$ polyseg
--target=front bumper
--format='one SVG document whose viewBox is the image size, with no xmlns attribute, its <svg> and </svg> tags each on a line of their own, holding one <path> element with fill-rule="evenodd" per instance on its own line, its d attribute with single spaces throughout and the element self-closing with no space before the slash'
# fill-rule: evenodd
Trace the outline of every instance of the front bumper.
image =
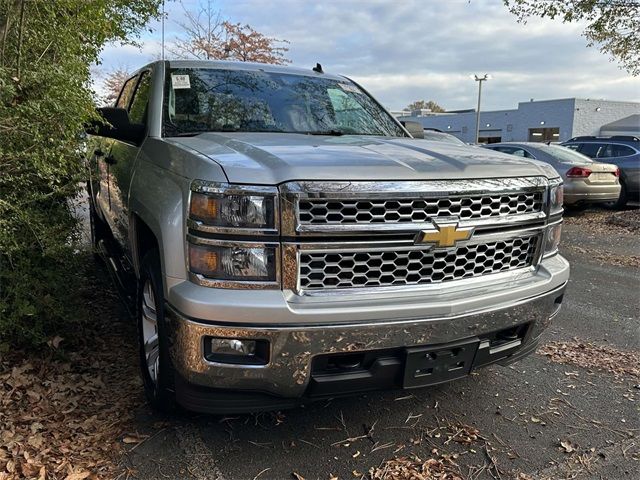
<svg viewBox="0 0 640 480">
<path fill-rule="evenodd" d="M 190 394 L 199 388 L 214 388 L 217 392 L 266 394 L 287 399 L 300 399 L 308 396 L 312 377 L 311 367 L 314 358 L 328 354 L 404 348 L 414 346 L 435 345 L 473 338 L 481 339 L 491 333 L 527 324 L 526 335 L 518 347 L 491 361 L 509 361 L 533 350 L 540 334 L 559 310 L 569 273 L 568 263 L 560 255 L 542 261 L 537 274 L 532 276 L 526 285 L 511 280 L 511 290 L 519 291 L 519 298 L 504 297 L 501 303 L 494 296 L 489 306 L 462 311 L 451 304 L 447 314 L 434 314 L 423 306 L 423 315 L 390 320 L 379 312 L 377 321 L 356 321 L 327 324 L 309 323 L 309 318 L 305 316 L 306 323 L 289 324 L 278 321 L 279 317 L 272 317 L 271 325 L 245 322 L 237 323 L 189 318 L 171 305 L 167 305 L 166 314 L 171 326 L 171 349 L 174 366 L 183 386 L 191 386 Z M 235 365 L 209 362 L 204 355 L 204 339 L 209 336 L 261 340 L 269 341 L 271 357 L 266 365 Z M 204 410 L 201 406 L 186 401 L 188 407 Z M 468 308 L 470 299 L 468 294 L 466 299 L 458 300 Z M 244 292 L 248 297 L 246 303 L 252 302 L 252 292 Z M 493 362 L 474 363 L 474 368 Z"/>
</svg>

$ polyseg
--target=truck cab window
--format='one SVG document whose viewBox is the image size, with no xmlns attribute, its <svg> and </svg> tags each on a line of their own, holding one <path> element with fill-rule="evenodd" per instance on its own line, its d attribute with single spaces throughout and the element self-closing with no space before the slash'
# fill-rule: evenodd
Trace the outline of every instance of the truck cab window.
<svg viewBox="0 0 640 480">
<path fill-rule="evenodd" d="M 151 78 L 149 72 L 145 70 L 142 74 L 129 108 L 129 115 L 131 123 L 146 125 L 146 117 L 149 94 L 151 82 Z"/>
<path fill-rule="evenodd" d="M 134 76 L 125 82 L 120 93 L 115 106 L 119 108 L 127 108 L 135 85 L 137 80 L 138 76 Z"/>
</svg>

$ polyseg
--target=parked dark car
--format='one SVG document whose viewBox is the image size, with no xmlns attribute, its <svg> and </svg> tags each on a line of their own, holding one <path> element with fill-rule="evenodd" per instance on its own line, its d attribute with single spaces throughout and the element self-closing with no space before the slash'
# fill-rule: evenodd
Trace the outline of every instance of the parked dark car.
<svg viewBox="0 0 640 480">
<path fill-rule="evenodd" d="M 620 169 L 615 165 L 596 162 L 589 158 L 572 150 L 558 145 L 535 142 L 523 142 L 519 143 L 506 142 L 484 145 L 482 147 L 509 154 L 542 161 L 553 166 L 563 178 L 564 184 L 564 205 L 574 205 L 588 203 L 607 203 L 616 202 L 619 197 L 621 188 L 619 182 Z"/>
<path fill-rule="evenodd" d="M 586 136 L 578 136 L 561 144 L 595 160 L 617 165 L 621 171 L 620 181 L 621 191 L 619 199 L 612 204 L 618 208 L 623 207 L 629 201 L 640 201 L 640 138 L 633 136 L 610 136 L 606 137 Z"/>
</svg>

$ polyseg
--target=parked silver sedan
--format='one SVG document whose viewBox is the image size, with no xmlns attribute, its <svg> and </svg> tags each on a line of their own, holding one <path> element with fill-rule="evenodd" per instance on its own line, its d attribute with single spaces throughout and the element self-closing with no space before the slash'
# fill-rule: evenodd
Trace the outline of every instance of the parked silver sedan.
<svg viewBox="0 0 640 480">
<path fill-rule="evenodd" d="M 505 142 L 484 145 L 482 147 L 526 158 L 539 160 L 552 165 L 564 179 L 564 204 L 569 205 L 574 205 L 582 203 L 609 203 L 617 200 L 620 194 L 621 187 L 619 182 L 620 170 L 616 165 L 595 162 L 586 156 L 565 147 L 551 144 L 528 142 Z"/>
<path fill-rule="evenodd" d="M 467 145 L 463 141 L 453 135 L 443 132 L 437 130 L 429 129 L 424 129 L 424 139 L 429 140 L 436 141 L 458 145 Z"/>
</svg>

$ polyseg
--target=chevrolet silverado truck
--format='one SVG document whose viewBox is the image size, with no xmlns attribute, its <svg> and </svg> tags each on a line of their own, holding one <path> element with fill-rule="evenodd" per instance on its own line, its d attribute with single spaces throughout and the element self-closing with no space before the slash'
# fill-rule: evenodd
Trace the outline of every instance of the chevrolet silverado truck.
<svg viewBox="0 0 640 480">
<path fill-rule="evenodd" d="M 478 148 L 423 140 L 421 125 L 396 121 L 367 91 L 347 77 L 325 73 L 319 65 L 310 70 L 268 65 L 211 61 L 157 61 L 142 68 L 125 82 L 114 107 L 100 109 L 106 123 L 92 125 L 86 138 L 92 239 L 136 316 L 143 384 L 151 406 L 167 410 L 178 406 L 195 411 L 222 413 L 288 408 L 307 401 L 380 389 L 413 389 L 457 379 L 491 363 L 507 364 L 533 352 L 543 331 L 559 311 L 569 276 L 569 264 L 558 252 L 562 221 L 562 181 L 548 164 Z"/>
</svg>

